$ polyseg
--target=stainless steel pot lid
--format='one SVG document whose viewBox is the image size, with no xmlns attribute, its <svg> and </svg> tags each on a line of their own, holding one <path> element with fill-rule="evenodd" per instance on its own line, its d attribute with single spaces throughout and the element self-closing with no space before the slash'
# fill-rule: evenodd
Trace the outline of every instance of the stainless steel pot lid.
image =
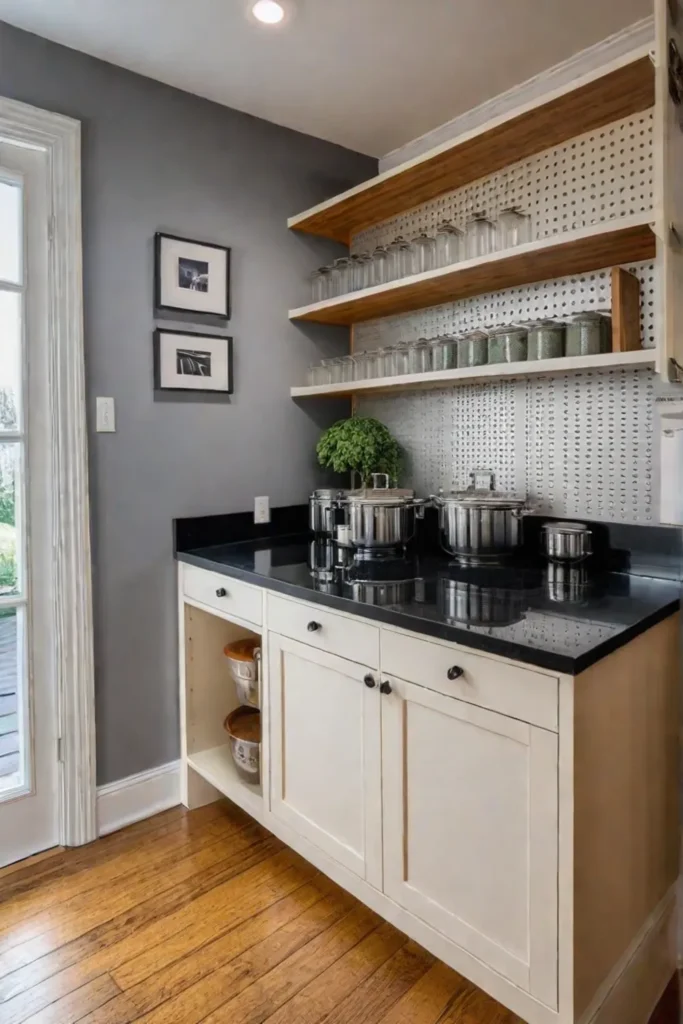
<svg viewBox="0 0 683 1024">
<path fill-rule="evenodd" d="M 344 496 L 349 492 L 343 489 L 339 488 L 325 489 L 315 489 L 311 494 L 311 499 L 318 499 L 322 500 L 329 499 L 335 499 Z"/>
<path fill-rule="evenodd" d="M 584 524 L 570 521 L 558 521 L 556 522 L 547 522 L 543 524 L 542 529 L 548 532 L 564 534 L 580 534 L 591 533 L 591 529 Z"/>
<path fill-rule="evenodd" d="M 415 503 L 414 491 L 405 489 L 393 488 L 364 488 L 359 490 L 348 492 L 348 503 L 357 504 L 380 505 L 396 506 L 409 505 Z"/>
<path fill-rule="evenodd" d="M 470 489 L 463 491 L 453 491 L 438 496 L 438 500 L 446 504 L 453 504 L 466 507 L 483 507 L 495 509 L 520 508 L 526 505 L 526 498 L 521 497 L 513 494 L 488 490 L 475 490 Z"/>
</svg>

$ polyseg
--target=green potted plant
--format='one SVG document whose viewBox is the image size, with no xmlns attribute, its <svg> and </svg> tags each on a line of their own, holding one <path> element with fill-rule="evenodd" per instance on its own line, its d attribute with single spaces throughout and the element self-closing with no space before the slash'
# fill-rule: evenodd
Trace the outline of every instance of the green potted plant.
<svg viewBox="0 0 683 1024">
<path fill-rule="evenodd" d="M 385 426 L 375 418 L 352 417 L 336 422 L 324 432 L 317 445 L 317 454 L 320 465 L 341 473 L 348 472 L 360 474 L 362 486 L 370 486 L 372 473 L 387 473 L 391 483 L 396 484 L 401 470 L 401 452 L 398 443 Z"/>
</svg>

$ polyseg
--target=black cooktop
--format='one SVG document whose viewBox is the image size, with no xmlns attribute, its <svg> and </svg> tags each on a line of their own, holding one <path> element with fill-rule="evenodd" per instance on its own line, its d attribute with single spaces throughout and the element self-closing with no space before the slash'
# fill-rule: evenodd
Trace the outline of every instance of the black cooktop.
<svg viewBox="0 0 683 1024">
<path fill-rule="evenodd" d="M 621 573 L 592 571 L 589 562 L 571 569 L 524 557 L 500 566 L 462 567 L 451 563 L 446 555 L 390 553 L 381 558 L 361 559 L 329 542 L 296 536 L 201 547 L 177 553 L 177 559 L 299 598 L 317 602 L 411 630 L 556 671 L 576 674 L 679 609 L 680 586 L 677 582 Z"/>
</svg>

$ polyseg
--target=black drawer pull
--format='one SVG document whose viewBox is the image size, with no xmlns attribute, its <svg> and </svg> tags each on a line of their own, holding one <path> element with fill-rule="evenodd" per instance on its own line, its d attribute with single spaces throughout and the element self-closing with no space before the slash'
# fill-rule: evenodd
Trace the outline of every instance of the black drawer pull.
<svg viewBox="0 0 683 1024">
<path fill-rule="evenodd" d="M 369 688 L 374 688 L 376 685 L 376 679 L 370 674 L 366 674 L 363 680 L 364 684 Z"/>
<path fill-rule="evenodd" d="M 321 624 L 315 621 L 310 621 L 307 625 L 307 630 L 310 632 L 315 632 L 321 629 Z"/>
<path fill-rule="evenodd" d="M 220 598 L 226 597 L 227 596 L 227 590 L 223 587 L 221 587 L 216 590 L 216 596 Z"/>
<path fill-rule="evenodd" d="M 447 676 L 450 681 L 454 680 L 464 675 L 464 669 L 459 666 L 455 665 L 447 669 Z"/>
<path fill-rule="evenodd" d="M 388 681 L 383 681 L 380 686 L 380 692 L 383 694 L 390 694 L 392 691 L 392 687 Z"/>
</svg>

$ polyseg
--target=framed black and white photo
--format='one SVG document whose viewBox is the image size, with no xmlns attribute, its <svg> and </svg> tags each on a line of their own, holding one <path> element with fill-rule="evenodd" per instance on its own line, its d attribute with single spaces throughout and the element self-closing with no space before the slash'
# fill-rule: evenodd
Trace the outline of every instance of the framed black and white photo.
<svg viewBox="0 0 683 1024">
<path fill-rule="evenodd" d="M 154 333 L 154 381 L 156 390 L 175 391 L 217 392 L 228 394 L 233 393 L 232 364 L 232 338 L 183 332 L 175 330 L 156 329 Z"/>
<path fill-rule="evenodd" d="M 230 248 L 204 243 L 157 232 L 155 238 L 155 307 L 159 310 L 189 313 L 206 314 L 226 320 L 230 318 Z"/>
</svg>

